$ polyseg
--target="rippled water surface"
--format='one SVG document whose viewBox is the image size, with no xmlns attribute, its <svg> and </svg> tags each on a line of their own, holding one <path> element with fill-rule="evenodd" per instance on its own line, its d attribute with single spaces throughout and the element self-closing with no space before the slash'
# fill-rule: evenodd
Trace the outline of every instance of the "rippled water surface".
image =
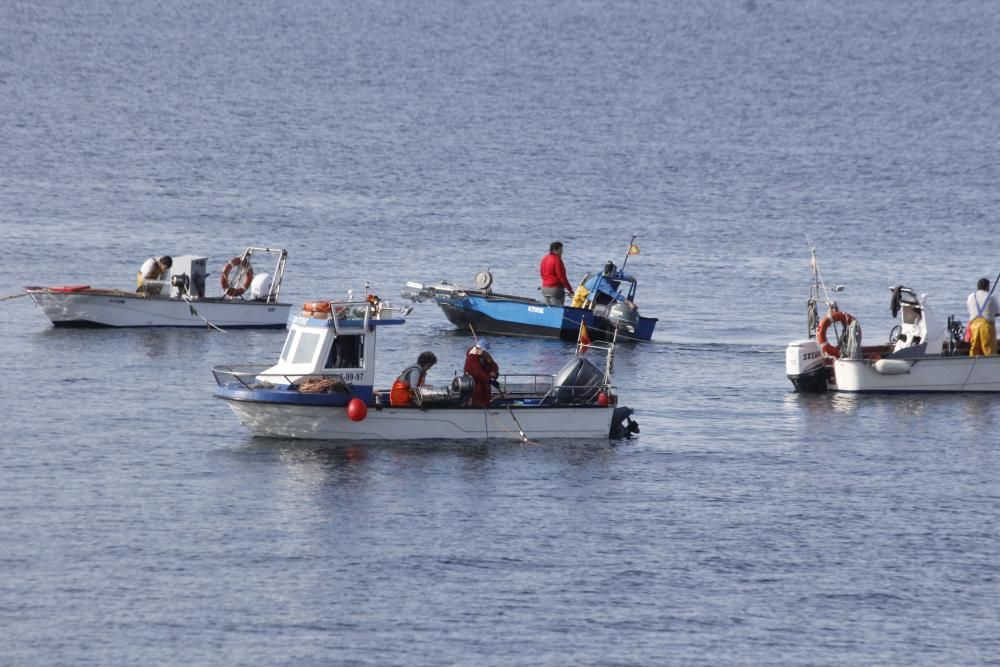
<svg viewBox="0 0 1000 667">
<path fill-rule="evenodd" d="M 4 435 L 0 440 L 0 662 L 7 664 L 193 664 L 484 665 L 995 664 L 1000 651 L 999 405 L 993 396 L 796 396 L 784 376 L 784 345 L 804 334 L 811 243 L 830 282 L 846 284 L 840 305 L 860 318 L 869 342 L 889 335 L 888 286 L 903 283 L 929 295 L 940 312 L 959 313 L 977 278 L 996 275 L 1000 8 L 991 2 L 646 2 L 194 3 L 141 1 L 124 3 L 6 2 L 0 10 L 0 297 L 33 283 L 130 287 L 138 265 L 151 254 L 207 254 L 214 271 L 247 244 L 289 248 L 284 294 L 292 303 L 370 289 L 394 301 L 406 280 L 467 282 L 488 267 L 500 292 L 537 295 L 536 265 L 552 239 L 564 240 L 571 279 L 623 256 L 632 233 L 643 251 L 630 259 L 644 314 L 661 318 L 652 343 L 619 347 L 614 379 L 643 430 L 632 441 L 336 444 L 251 438 L 213 393 L 212 365 L 276 359 L 284 334 L 272 331 L 56 330 L 26 297 L 0 302 Z M 460 367 L 468 338 L 425 303 L 381 339 L 377 374 L 386 385 L 425 348 L 440 358 L 429 379 L 444 383 Z M 562 342 L 497 337 L 493 347 L 504 371 L 554 373 L 574 350 Z"/>
</svg>

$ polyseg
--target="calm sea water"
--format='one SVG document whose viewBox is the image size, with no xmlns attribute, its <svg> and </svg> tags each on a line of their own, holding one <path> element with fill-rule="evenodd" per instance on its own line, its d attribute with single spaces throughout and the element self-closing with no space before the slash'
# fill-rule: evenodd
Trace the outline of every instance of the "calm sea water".
<svg viewBox="0 0 1000 667">
<path fill-rule="evenodd" d="M 280 350 L 282 332 L 55 330 L 27 298 L 0 302 L 3 425 L 0 452 L 0 660 L 3 664 L 688 665 L 996 664 L 1000 649 L 999 403 L 990 396 L 869 397 L 795 396 L 783 374 L 783 345 L 804 335 L 809 246 L 816 244 L 827 280 L 847 285 L 840 304 L 861 319 L 869 342 L 890 330 L 887 286 L 902 283 L 928 294 L 941 312 L 958 312 L 978 277 L 997 274 L 1000 5 L 990 2 L 416 2 L 12 2 L 0 5 L 0 297 L 33 283 L 130 287 L 138 265 L 151 254 L 204 254 L 216 268 L 247 245 L 285 246 L 291 254 L 283 293 L 294 302 L 365 289 L 394 299 L 406 280 L 467 282 L 487 267 L 501 292 L 537 294 L 536 266 L 551 240 L 563 239 L 572 278 L 623 256 L 632 233 L 643 251 L 627 265 L 639 276 L 642 312 L 661 319 L 653 342 L 618 350 L 615 381 L 643 431 L 629 442 L 328 444 L 251 438 L 212 394 L 212 365 L 272 360 Z M 467 338 L 426 303 L 380 343 L 379 373 L 385 383 L 426 348 L 441 359 L 430 379 L 444 382 L 460 367 Z M 573 348 L 561 342 L 497 338 L 492 342 L 504 371 L 556 372 Z"/>
</svg>

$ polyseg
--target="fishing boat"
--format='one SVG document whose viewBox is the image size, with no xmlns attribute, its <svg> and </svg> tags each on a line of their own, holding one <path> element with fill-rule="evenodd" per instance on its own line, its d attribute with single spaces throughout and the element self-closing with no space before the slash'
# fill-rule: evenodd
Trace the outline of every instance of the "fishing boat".
<svg viewBox="0 0 1000 667">
<path fill-rule="evenodd" d="M 25 291 L 56 327 L 160 327 L 285 328 L 292 305 L 278 301 L 287 255 L 286 249 L 249 247 L 225 264 L 220 274 L 221 293 L 217 296 L 206 296 L 207 257 L 189 255 L 174 257 L 169 271 L 160 280 L 146 280 L 141 291 L 92 287 L 88 285 L 38 286 L 25 287 Z M 253 262 L 262 258 L 276 262 L 270 272 L 255 272 Z"/>
<path fill-rule="evenodd" d="M 458 328 L 492 334 L 530 336 L 576 340 L 582 323 L 593 340 L 650 341 L 658 319 L 640 315 L 636 302 L 637 280 L 624 271 L 629 254 L 619 269 L 610 259 L 601 270 L 585 275 L 568 306 L 552 306 L 536 298 L 497 293 L 492 290 L 493 275 L 487 270 L 476 273 L 473 287 L 464 287 L 444 280 L 428 285 L 413 281 L 407 282 L 402 296 L 415 302 L 432 301 L 439 306 L 448 320 Z M 635 248 L 633 236 L 630 249 Z"/>
<path fill-rule="evenodd" d="M 639 431 L 629 408 L 617 405 L 617 391 L 610 381 L 614 345 L 604 345 L 605 364 L 602 370 L 582 354 L 573 357 L 558 374 L 505 374 L 497 378 L 498 394 L 486 408 L 467 405 L 473 382 L 468 375 L 457 375 L 445 386 L 422 386 L 414 390 L 412 402 L 401 406 L 390 401 L 390 387 L 377 388 L 375 382 L 377 333 L 384 327 L 402 325 L 408 309 L 395 308 L 371 294 L 363 300 L 308 302 L 290 318 L 287 337 L 277 362 L 272 365 L 218 366 L 212 370 L 217 384 L 214 395 L 225 402 L 255 436 L 353 441 L 431 439 L 518 439 L 524 441 L 555 438 L 622 438 Z"/>
<path fill-rule="evenodd" d="M 840 309 L 833 296 L 842 291 L 843 285 L 828 290 L 822 279 L 813 249 L 812 263 L 814 279 L 807 304 L 809 337 L 791 342 L 786 349 L 786 373 L 796 390 L 803 392 L 901 393 L 924 392 L 1000 392 L 1000 356 L 970 356 L 962 321 L 952 316 L 943 319 L 934 312 L 926 295 L 902 285 L 891 287 L 890 311 L 899 321 L 890 331 L 885 341 L 874 345 L 863 345 L 860 323 L 855 317 Z M 818 317 L 818 303 L 825 303 L 828 311 L 822 318 Z"/>
</svg>

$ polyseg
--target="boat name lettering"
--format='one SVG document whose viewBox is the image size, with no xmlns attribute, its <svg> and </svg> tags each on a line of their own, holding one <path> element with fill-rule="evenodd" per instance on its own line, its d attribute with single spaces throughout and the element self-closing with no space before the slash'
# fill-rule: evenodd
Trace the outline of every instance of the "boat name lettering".
<svg viewBox="0 0 1000 667">
<path fill-rule="evenodd" d="M 535 313 L 544 314 L 544 308 L 539 307 L 535 306 L 528 306 L 528 311 L 531 312 Z"/>
<path fill-rule="evenodd" d="M 124 304 L 126 303 L 124 299 L 116 298 L 110 298 L 109 301 L 111 303 Z"/>
</svg>

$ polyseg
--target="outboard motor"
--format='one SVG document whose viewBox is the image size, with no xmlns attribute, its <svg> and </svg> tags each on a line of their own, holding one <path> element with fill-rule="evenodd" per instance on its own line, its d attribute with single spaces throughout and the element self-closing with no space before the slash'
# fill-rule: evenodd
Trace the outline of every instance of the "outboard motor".
<svg viewBox="0 0 1000 667">
<path fill-rule="evenodd" d="M 626 301 L 621 301 L 613 304 L 610 308 L 607 316 L 608 320 L 614 324 L 620 333 L 634 335 L 637 329 L 639 316 L 637 305 Z"/>
<path fill-rule="evenodd" d="M 611 425 L 609 435 L 610 439 L 619 439 L 631 437 L 632 434 L 638 434 L 640 431 L 637 422 L 631 419 L 633 412 L 631 408 L 624 406 L 619 406 L 614 409 L 612 416 Z"/>
<path fill-rule="evenodd" d="M 821 393 L 827 391 L 827 380 L 829 372 L 818 344 L 814 339 L 805 339 L 791 342 L 786 349 L 786 374 L 797 391 Z"/>
<path fill-rule="evenodd" d="M 554 379 L 553 394 L 557 401 L 568 402 L 577 402 L 593 399 L 604 384 L 604 373 L 585 357 L 576 356 L 563 367 Z"/>
</svg>

